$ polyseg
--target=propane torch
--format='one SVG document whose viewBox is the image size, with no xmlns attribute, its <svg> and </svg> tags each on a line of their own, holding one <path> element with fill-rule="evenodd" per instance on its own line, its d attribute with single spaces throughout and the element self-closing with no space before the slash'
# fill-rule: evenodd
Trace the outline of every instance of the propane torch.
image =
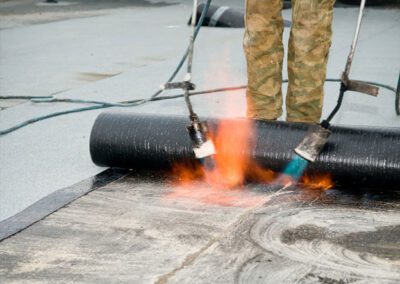
<svg viewBox="0 0 400 284">
<path fill-rule="evenodd" d="M 306 160 L 314 162 L 320 153 L 321 153 L 331 134 L 330 123 L 333 118 L 339 110 L 342 104 L 345 91 L 354 91 L 377 97 L 379 92 L 379 88 L 361 81 L 351 80 L 349 79 L 349 75 L 358 39 L 363 16 L 366 0 L 361 0 L 356 29 L 355 33 L 344 71 L 341 78 L 341 82 L 340 91 L 337 104 L 328 117 L 319 124 L 311 126 L 302 142 L 294 149 L 295 153 Z"/>
<path fill-rule="evenodd" d="M 188 52 L 187 72 L 183 82 L 169 82 L 162 86 L 163 89 L 182 89 L 184 92 L 184 98 L 189 114 L 190 123 L 187 127 L 190 138 L 192 142 L 193 150 L 196 159 L 200 160 L 205 166 L 212 167 L 214 166 L 214 162 L 210 157 L 215 154 L 215 148 L 213 143 L 209 136 L 208 126 L 206 121 L 201 121 L 196 113 L 194 112 L 192 104 L 190 100 L 190 91 L 195 90 L 196 86 L 192 82 L 192 68 L 194 48 L 197 11 L 197 0 L 193 0 L 193 11 L 191 21 L 192 32 L 190 38 Z"/>
</svg>

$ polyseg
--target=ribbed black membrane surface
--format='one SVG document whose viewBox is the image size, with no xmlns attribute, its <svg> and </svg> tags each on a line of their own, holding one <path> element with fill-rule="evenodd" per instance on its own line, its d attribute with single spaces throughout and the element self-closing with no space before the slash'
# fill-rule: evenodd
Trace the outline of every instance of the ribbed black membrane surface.
<svg viewBox="0 0 400 284">
<path fill-rule="evenodd" d="M 97 165 L 124 168 L 166 168 L 177 162 L 194 160 L 191 148 L 191 144 L 186 128 L 189 118 L 181 116 L 162 116 L 128 113 L 106 112 L 99 115 L 93 127 L 90 139 L 90 151 L 93 160 Z M 308 170 L 312 172 L 328 172 L 332 174 L 336 184 L 379 188 L 384 189 L 400 189 L 400 128 L 366 128 L 332 127 L 332 134 L 323 152 L 315 162 L 309 165 Z M 255 146 L 250 149 L 242 149 L 262 166 L 277 171 L 282 171 L 293 157 L 293 150 L 302 139 L 306 133 L 308 125 L 295 123 L 255 121 Z M 244 119 L 230 119 L 232 126 L 232 131 L 239 131 L 240 123 Z M 218 126 L 218 119 L 206 119 L 212 130 Z"/>
</svg>

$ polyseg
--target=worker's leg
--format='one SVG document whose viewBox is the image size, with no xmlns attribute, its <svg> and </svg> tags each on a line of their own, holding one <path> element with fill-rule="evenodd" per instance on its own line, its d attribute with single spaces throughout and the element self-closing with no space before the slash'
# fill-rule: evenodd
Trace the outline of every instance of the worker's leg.
<svg viewBox="0 0 400 284">
<path fill-rule="evenodd" d="M 326 77 L 326 68 L 332 33 L 331 27 L 333 16 L 333 10 L 334 0 L 292 0 L 292 26 L 289 43 L 288 69 L 289 77 L 289 81 L 288 92 L 286 101 L 287 111 L 287 120 L 299 122 L 319 122 L 322 111 L 324 82 Z"/>
<path fill-rule="evenodd" d="M 281 90 L 282 76 L 283 46 L 282 42 L 283 24 L 283 19 L 281 13 L 283 4 L 283 0 L 271 0 L 267 1 L 253 0 L 246 0 L 246 27 L 244 41 L 244 48 L 247 60 L 248 85 L 247 92 L 247 112 L 249 117 L 263 119 L 276 119 L 282 114 L 282 94 Z"/>
</svg>

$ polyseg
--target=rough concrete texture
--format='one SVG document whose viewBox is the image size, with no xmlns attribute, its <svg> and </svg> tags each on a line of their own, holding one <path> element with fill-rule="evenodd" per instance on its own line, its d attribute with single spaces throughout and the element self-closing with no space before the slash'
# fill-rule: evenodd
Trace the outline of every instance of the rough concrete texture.
<svg viewBox="0 0 400 284">
<path fill-rule="evenodd" d="M 211 191 L 206 184 L 198 183 L 192 188 L 172 185 L 165 173 L 152 173 L 134 172 L 127 176 L 93 191 L 18 234 L 0 242 L 0 276 L 7 283 L 167 283 L 397 283 L 400 278 L 399 239 L 400 218 L 399 195 L 395 193 L 388 195 L 332 190 L 324 192 L 296 188 L 272 189 L 267 185 L 247 185 L 244 189 L 222 190 Z"/>
<path fill-rule="evenodd" d="M 55 94 L 59 97 L 118 101 L 146 97 L 153 93 L 169 76 L 185 48 L 190 30 L 186 25 L 190 12 L 190 1 L 152 1 L 178 5 L 149 5 L 143 1 L 131 1 L 130 5 L 92 1 L 83 4 L 79 1 L 63 2 L 64 8 L 43 5 L 38 1 L 1 1 L 0 6 L 0 95 L 46 95 Z M 16 132 L 0 137 L 0 220 L 9 217 L 56 190 L 74 184 L 104 170 L 91 163 L 88 147 L 90 129 L 99 110 L 50 119 L 24 128 Z M 359 46 L 355 59 L 351 76 L 355 79 L 373 80 L 392 85 L 396 85 L 399 68 L 399 54 L 400 34 L 396 32 L 400 19 L 399 10 L 367 9 Z M 199 89 L 245 84 L 245 63 L 242 48 L 243 29 L 204 29 L 199 36 L 196 48 L 193 78 Z M 384 90 L 378 99 L 350 93 L 345 99 L 343 108 L 334 121 L 339 124 L 366 125 L 399 127 L 400 120 L 394 113 L 394 95 Z M 337 78 L 343 69 L 353 34 L 358 9 L 335 9 L 333 45 L 328 70 L 328 76 Z M 193 102 L 199 114 L 205 116 L 245 116 L 244 91 L 220 94 L 212 94 L 194 98 Z M 36 104 L 26 101 L 0 111 L 0 128 L 4 129 L 22 121 L 41 115 L 82 106 L 61 103 L 53 104 Z M 182 100 L 163 101 L 125 110 L 137 112 L 187 114 Z M 324 113 L 328 113 L 337 99 L 338 84 L 327 83 Z M 243 5 L 243 1 L 215 1 L 215 4 Z M 290 10 L 283 12 L 286 19 L 290 19 Z M 44 17 L 30 21 L 30 17 Z M 289 32 L 285 31 L 285 43 Z"/>
</svg>

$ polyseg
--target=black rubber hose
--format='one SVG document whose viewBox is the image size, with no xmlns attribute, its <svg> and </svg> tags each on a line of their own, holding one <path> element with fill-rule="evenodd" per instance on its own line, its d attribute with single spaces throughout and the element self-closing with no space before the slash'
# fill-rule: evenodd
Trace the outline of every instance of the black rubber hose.
<svg viewBox="0 0 400 284">
<path fill-rule="evenodd" d="M 186 130 L 187 118 L 182 116 L 167 116 L 136 114 L 124 112 L 103 112 L 97 119 L 92 130 L 90 140 L 90 150 L 93 161 L 98 165 L 103 166 L 122 168 L 168 168 L 177 162 L 194 161 L 191 142 Z M 400 189 L 400 128 L 361 128 L 333 127 L 331 136 L 322 153 L 315 162 L 309 165 L 309 171 L 331 173 L 336 184 L 346 186 L 350 185 L 355 188 L 364 187 L 379 189 Z M 280 172 L 288 164 L 293 156 L 293 150 L 304 137 L 309 126 L 306 124 L 279 122 L 255 121 L 256 136 L 255 141 L 255 147 L 250 149 L 242 149 L 262 166 Z M 211 131 L 215 131 L 218 123 L 217 119 L 206 119 L 210 126 Z M 231 119 L 232 131 L 237 131 L 237 122 L 244 121 L 239 119 Z"/>
<path fill-rule="evenodd" d="M 345 91 L 346 93 L 346 86 L 342 83 L 341 83 L 339 96 L 338 99 L 337 103 L 335 107 L 329 115 L 327 119 L 326 120 L 329 124 L 331 121 L 340 109 L 343 102 Z"/>
</svg>

